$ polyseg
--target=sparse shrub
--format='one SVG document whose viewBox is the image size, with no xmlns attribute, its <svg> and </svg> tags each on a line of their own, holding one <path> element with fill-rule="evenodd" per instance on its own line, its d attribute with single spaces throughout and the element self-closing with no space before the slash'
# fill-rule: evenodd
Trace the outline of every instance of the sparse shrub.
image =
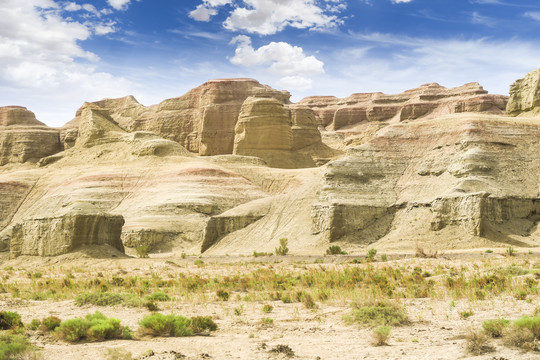
<svg viewBox="0 0 540 360">
<path fill-rule="evenodd" d="M 402 306 L 396 303 L 388 301 L 384 301 L 375 301 L 358 304 L 353 304 L 353 310 L 349 315 L 345 317 L 345 320 L 350 323 L 357 323 L 368 326 L 395 326 L 408 324 L 410 322 L 405 310 Z"/>
<path fill-rule="evenodd" d="M 494 347 L 489 343 L 489 338 L 483 332 L 476 330 L 471 329 L 465 336 L 466 342 L 465 347 L 466 345 L 466 351 L 471 354 L 476 355 L 480 355 L 485 353 L 494 351 Z"/>
<path fill-rule="evenodd" d="M 235 315 L 239 316 L 243 314 L 244 310 L 244 309 L 243 305 L 239 305 L 241 306 L 235 308 L 234 311 Z"/>
<path fill-rule="evenodd" d="M 379 346 L 388 345 L 387 341 L 388 341 L 390 335 L 391 329 L 391 327 L 387 326 L 379 326 L 372 331 L 373 345 L 375 346 Z"/>
<path fill-rule="evenodd" d="M 204 265 L 204 261 L 201 259 L 197 259 L 194 261 L 194 265 L 199 266 L 197 267 L 202 267 Z"/>
<path fill-rule="evenodd" d="M 253 257 L 270 256 L 271 256 L 274 254 L 265 252 L 260 252 L 254 251 L 253 253 Z"/>
<path fill-rule="evenodd" d="M 487 320 L 482 323 L 482 326 L 486 334 L 494 338 L 498 338 L 503 336 L 503 333 L 505 329 L 509 326 L 510 322 L 511 321 L 501 318 L 499 319 Z"/>
<path fill-rule="evenodd" d="M 17 312 L 5 311 L 0 311 L 0 330 L 6 330 L 15 329 L 23 326 L 21 319 L 21 317 Z"/>
<path fill-rule="evenodd" d="M 122 327 L 119 319 L 109 318 L 97 311 L 93 314 L 89 314 L 82 318 L 76 318 L 63 321 L 57 329 L 53 333 L 60 339 L 70 342 L 77 342 L 84 339 L 91 341 L 102 341 L 112 339 L 128 339 L 132 337 L 131 330 L 127 327 Z"/>
<path fill-rule="evenodd" d="M 416 243 L 416 248 L 415 257 L 422 258 L 436 258 L 440 255 L 439 254 L 437 250 L 431 252 L 427 252 L 421 247 L 417 244 Z"/>
<path fill-rule="evenodd" d="M 153 301 L 170 301 L 170 296 L 162 291 L 158 291 L 146 296 L 146 300 Z"/>
<path fill-rule="evenodd" d="M 30 330 L 34 330 L 34 331 L 38 329 L 41 325 L 41 321 L 38 319 L 33 319 L 26 327 Z"/>
<path fill-rule="evenodd" d="M 190 336 L 194 334 L 190 326 L 192 321 L 188 318 L 180 315 L 164 315 L 156 312 L 155 314 L 149 315 L 143 318 L 139 323 L 143 334 L 154 336 L 173 336 L 175 337 Z"/>
<path fill-rule="evenodd" d="M 108 348 L 107 351 L 107 360 L 131 360 L 134 358 L 133 357 L 132 353 L 125 350 L 124 349 Z"/>
<path fill-rule="evenodd" d="M 265 313 L 269 313 L 273 311 L 273 306 L 269 304 L 265 304 L 262 308 L 262 311 Z"/>
<path fill-rule="evenodd" d="M 275 251 L 276 255 L 287 255 L 289 251 L 288 246 L 287 248 L 288 243 L 288 239 L 286 238 L 281 238 L 280 241 L 280 246 L 276 248 L 275 247 Z"/>
<path fill-rule="evenodd" d="M 377 253 L 377 250 L 375 249 L 370 249 L 367 254 L 366 256 L 366 260 L 369 262 L 371 262 L 375 261 L 375 257 Z"/>
<path fill-rule="evenodd" d="M 516 252 L 516 250 L 511 246 L 510 246 L 506 249 L 505 254 L 510 257 L 512 256 L 515 256 Z"/>
<path fill-rule="evenodd" d="M 135 248 L 136 253 L 139 258 L 148 258 L 149 256 L 149 249 L 147 245 L 142 245 Z"/>
<path fill-rule="evenodd" d="M 462 319 L 466 319 L 470 317 L 474 314 L 472 310 L 465 310 L 460 312 L 460 318 Z"/>
<path fill-rule="evenodd" d="M 326 251 L 327 256 L 328 255 L 344 255 L 348 253 L 344 251 L 337 245 L 332 245 L 331 247 L 330 245 Z"/>
<path fill-rule="evenodd" d="M 146 301 L 144 305 L 149 311 L 154 312 L 159 311 L 160 309 L 158 305 L 157 305 L 155 301 Z"/>
<path fill-rule="evenodd" d="M 527 316 L 524 316 L 514 321 L 514 324 L 517 328 L 522 329 L 526 329 L 530 330 L 533 335 L 538 339 L 540 339 L 540 316 L 531 317 Z"/>
<path fill-rule="evenodd" d="M 229 300 L 230 294 L 228 291 L 222 289 L 218 289 L 216 292 L 216 296 L 222 301 L 226 301 Z"/>
<path fill-rule="evenodd" d="M 526 351 L 533 351 L 538 349 L 538 342 L 534 335 L 532 331 L 526 328 L 521 328 L 513 324 L 505 333 L 503 339 L 504 344 L 511 347 L 516 347 Z"/>
<path fill-rule="evenodd" d="M 387 255 L 386 254 L 382 254 L 381 257 L 381 261 L 384 262 L 388 261 Z"/>
<path fill-rule="evenodd" d="M 210 317 L 206 316 L 197 316 L 191 318 L 191 322 L 190 327 L 192 330 L 194 334 L 198 334 L 211 332 L 217 330 L 217 325 Z"/>
<path fill-rule="evenodd" d="M 261 320 L 262 324 L 265 325 L 273 325 L 274 320 L 271 318 L 267 317 L 263 317 Z"/>
<path fill-rule="evenodd" d="M 306 292 L 303 292 L 301 297 L 301 301 L 304 306 L 308 309 L 313 309 L 317 308 L 317 305 L 311 294 Z"/>
<path fill-rule="evenodd" d="M 48 317 L 43 319 L 41 322 L 42 329 L 45 331 L 53 331 L 58 327 L 59 327 L 62 321 L 61 319 L 55 316 L 50 316 Z"/>
<path fill-rule="evenodd" d="M 7 359 L 5 360 L 14 359 L 19 359 L 18 355 L 20 355 L 26 352 L 30 349 L 30 344 L 28 340 L 24 337 L 19 335 L 9 334 L 2 334 L 0 337 L 0 359 Z"/>
<path fill-rule="evenodd" d="M 278 354 L 283 354 L 288 357 L 294 357 L 295 355 L 294 351 L 287 345 L 280 344 L 273 347 L 273 348 L 269 350 L 270 352 Z"/>
<path fill-rule="evenodd" d="M 484 252 L 488 254 L 493 253 L 493 250 L 489 249 L 488 249 Z"/>
</svg>

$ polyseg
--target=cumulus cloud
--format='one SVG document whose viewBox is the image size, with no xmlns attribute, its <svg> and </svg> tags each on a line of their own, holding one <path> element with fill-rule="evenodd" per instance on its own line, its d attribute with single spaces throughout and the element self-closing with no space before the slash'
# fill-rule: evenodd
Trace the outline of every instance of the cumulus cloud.
<svg viewBox="0 0 540 360">
<path fill-rule="evenodd" d="M 84 23 L 63 18 L 62 12 L 66 8 L 51 0 L 3 0 L 0 4 L 0 57 L 0 98 L 4 102 L 30 106 L 39 114 L 39 105 L 35 105 L 38 98 L 43 100 L 42 106 L 52 108 L 56 106 L 73 105 L 73 101 L 80 103 L 82 98 L 91 98 L 107 96 L 127 91 L 129 83 L 125 80 L 97 70 L 97 62 L 100 58 L 95 54 L 86 50 L 79 44 L 94 35 L 103 35 L 114 31 L 114 22 L 94 22 L 86 19 Z M 82 6 L 80 10 L 90 11 Z M 76 8 L 68 4 L 72 9 Z"/>
<path fill-rule="evenodd" d="M 126 10 L 129 5 L 131 1 L 132 0 L 107 0 L 110 6 L 117 10 Z"/>
<path fill-rule="evenodd" d="M 294 84 L 289 88 L 298 87 L 304 89 L 310 88 L 312 84 L 312 80 L 305 76 L 321 74 L 324 73 L 324 63 L 313 56 L 307 56 L 301 47 L 291 45 L 285 42 L 272 42 L 257 49 L 253 48 L 250 37 L 241 35 L 234 38 L 230 44 L 236 44 L 235 56 L 230 59 L 230 63 L 246 67 L 251 67 L 264 66 L 267 72 L 283 77 L 277 83 L 281 86 Z"/>
<path fill-rule="evenodd" d="M 241 1 L 227 0 L 205 0 L 194 10 L 190 12 L 190 17 L 200 21 L 209 21 L 211 17 L 218 13 L 218 8 L 229 4 L 232 10 L 222 25 L 227 29 L 233 31 L 244 31 L 264 35 L 270 35 L 282 31 L 286 26 L 300 29 L 321 30 L 330 29 L 342 23 L 342 21 L 336 14 L 346 9 L 346 3 L 342 0 L 327 0 L 323 1 L 311 0 L 245 0 Z"/>
</svg>

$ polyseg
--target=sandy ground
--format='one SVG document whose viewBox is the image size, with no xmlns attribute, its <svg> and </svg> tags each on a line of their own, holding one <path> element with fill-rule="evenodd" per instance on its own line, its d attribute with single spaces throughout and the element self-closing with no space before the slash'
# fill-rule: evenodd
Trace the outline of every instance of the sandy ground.
<svg viewBox="0 0 540 360">
<path fill-rule="evenodd" d="M 194 316 L 199 315 L 212 316 L 220 328 L 210 336 L 200 336 L 180 338 L 145 338 L 134 340 L 119 340 L 95 343 L 70 344 L 40 333 L 30 332 L 32 342 L 39 347 L 42 359 L 128 359 L 119 355 L 130 353 L 133 358 L 146 359 L 327 359 L 488 359 L 493 360 L 540 359 L 540 353 L 526 353 L 503 346 L 501 342 L 493 341 L 496 351 L 479 357 L 466 354 L 464 334 L 471 328 L 479 329 L 483 320 L 501 318 L 512 319 L 531 314 L 540 304 L 540 299 L 537 295 L 525 301 L 506 296 L 482 301 L 456 300 L 453 304 L 451 299 L 408 299 L 403 302 L 412 321 L 410 325 L 392 328 L 389 346 L 372 346 L 371 329 L 346 324 L 342 317 L 350 311 L 349 299 L 335 300 L 318 304 L 318 309 L 308 310 L 300 303 L 287 304 L 280 301 L 243 301 L 231 296 L 231 300 L 224 302 L 215 301 L 207 303 L 174 301 L 160 303 L 161 312 Z M 106 315 L 118 318 L 135 331 L 138 327 L 138 321 L 150 313 L 146 308 L 76 306 L 73 300 L 63 301 L 38 301 L 14 299 L 5 293 L 0 301 L 0 310 L 18 311 L 25 323 L 52 315 L 65 319 L 80 317 L 98 310 Z M 61 264 L 62 268 L 79 267 L 91 271 L 98 269 L 115 271 L 120 268 L 131 273 L 148 274 L 148 269 L 157 270 L 170 266 L 170 259 L 131 259 L 103 260 L 81 259 Z M 235 265 L 216 265 L 200 268 L 188 266 L 177 271 L 203 272 L 207 273 L 223 271 L 236 272 Z M 31 268 L 48 269 L 59 266 L 55 260 L 29 262 Z M 468 264 L 469 259 L 431 259 L 431 264 Z M 287 345 L 295 355 L 271 351 L 280 345 Z M 466 319 L 460 319 L 460 312 L 465 310 L 472 310 L 474 314 Z M 269 313 L 264 313 L 261 308 L 265 304 L 270 304 L 275 308 Z M 424 260 L 405 259 L 392 262 L 397 266 L 407 262 Z M 291 261 L 272 264 L 274 268 L 290 266 Z M 273 324 L 267 325 L 262 323 L 262 318 L 273 318 Z M 236 314 L 234 308 L 242 308 L 242 314 Z M 238 271 L 242 271 L 244 265 L 238 265 Z"/>
</svg>

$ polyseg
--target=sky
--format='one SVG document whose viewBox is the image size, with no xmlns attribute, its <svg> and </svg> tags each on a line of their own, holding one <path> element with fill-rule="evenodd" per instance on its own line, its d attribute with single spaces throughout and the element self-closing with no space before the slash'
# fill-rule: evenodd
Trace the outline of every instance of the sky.
<svg viewBox="0 0 540 360">
<path fill-rule="evenodd" d="M 540 66 L 540 2 L 531 0 L 75 0 L 0 0 L 0 106 L 21 105 L 34 112 L 39 120 L 51 126 L 61 126 L 73 118 L 76 111 L 84 102 L 133 95 L 144 105 L 156 104 L 167 98 L 179 96 L 213 78 L 250 77 L 277 89 L 290 91 L 294 102 L 311 95 L 331 95 L 342 97 L 361 92 L 399 93 L 426 83 L 436 82 L 447 87 L 459 86 L 469 82 L 478 82 L 491 93 L 508 94 L 509 84 Z"/>
</svg>

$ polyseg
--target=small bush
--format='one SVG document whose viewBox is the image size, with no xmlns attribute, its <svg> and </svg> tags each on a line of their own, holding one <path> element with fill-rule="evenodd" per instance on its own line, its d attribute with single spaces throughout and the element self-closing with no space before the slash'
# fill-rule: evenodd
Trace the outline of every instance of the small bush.
<svg viewBox="0 0 540 360">
<path fill-rule="evenodd" d="M 59 327 L 61 323 L 61 319 L 55 316 L 50 316 L 46 318 L 45 318 L 41 321 L 42 329 L 46 331 L 53 331 L 58 327 Z"/>
<path fill-rule="evenodd" d="M 472 316 L 473 315 L 474 315 L 473 311 L 469 310 L 464 310 L 466 311 L 461 311 L 460 314 L 459 313 L 461 319 L 466 319 Z"/>
<path fill-rule="evenodd" d="M 27 326 L 28 329 L 31 330 L 38 330 L 41 325 L 41 321 L 37 319 L 33 319 Z"/>
<path fill-rule="evenodd" d="M 18 328 L 23 326 L 21 319 L 21 316 L 16 312 L 4 311 L 0 311 L 0 330 L 6 330 Z"/>
<path fill-rule="evenodd" d="M 158 305 L 153 301 L 146 301 L 144 305 L 149 311 L 154 312 L 158 311 L 160 310 Z"/>
<path fill-rule="evenodd" d="M 22 336 L 10 334 L 2 334 L 0 337 L 0 359 L 12 359 L 19 358 L 14 356 L 20 355 L 28 351 L 30 347 L 28 340 Z"/>
<path fill-rule="evenodd" d="M 137 256 L 140 258 L 148 258 L 149 256 L 149 249 L 147 245 L 143 245 L 135 248 Z"/>
<path fill-rule="evenodd" d="M 377 250 L 375 249 L 370 249 L 367 254 L 366 256 L 366 260 L 369 262 L 371 262 L 375 261 L 375 257 L 377 253 Z"/>
<path fill-rule="evenodd" d="M 192 330 L 194 334 L 206 333 L 214 331 L 218 330 L 217 329 L 217 325 L 210 317 L 206 316 L 199 316 L 195 317 L 191 317 L 191 323 L 190 327 Z"/>
<path fill-rule="evenodd" d="M 512 347 L 516 347 L 526 351 L 533 351 L 538 350 L 538 342 L 534 335 L 532 331 L 526 328 L 521 328 L 513 324 L 505 333 L 503 339 L 505 345 Z"/>
<path fill-rule="evenodd" d="M 273 325 L 274 321 L 272 318 L 265 317 L 261 319 L 262 324 L 265 325 Z"/>
<path fill-rule="evenodd" d="M 531 317 L 527 316 L 524 316 L 514 321 L 514 324 L 517 328 L 522 329 L 526 329 L 530 330 L 533 335 L 534 335 L 536 339 L 540 339 L 540 316 Z"/>
<path fill-rule="evenodd" d="M 172 336 L 176 337 L 189 336 L 194 335 L 191 326 L 190 328 L 191 323 L 190 319 L 180 315 L 165 315 L 158 313 L 157 313 L 144 317 L 139 323 L 143 334 L 154 336 Z"/>
<path fill-rule="evenodd" d="M 381 326 L 377 328 L 376 328 L 372 331 L 373 343 L 374 346 L 379 346 L 388 345 L 387 341 L 388 341 L 390 335 L 391 329 L 389 326 Z"/>
<path fill-rule="evenodd" d="M 255 251 L 253 253 L 253 257 L 271 256 L 274 254 L 271 253 L 263 252 L 259 252 Z"/>
<path fill-rule="evenodd" d="M 220 289 L 216 291 L 216 296 L 222 301 L 227 301 L 229 299 L 230 295 L 231 294 L 227 291 L 222 289 Z"/>
<path fill-rule="evenodd" d="M 262 311 L 265 313 L 269 313 L 273 311 L 273 306 L 269 304 L 265 304 L 262 308 Z"/>
<path fill-rule="evenodd" d="M 276 248 L 275 247 L 275 251 L 276 255 L 287 255 L 289 251 L 288 246 L 287 248 L 288 243 L 288 239 L 286 238 L 281 238 L 280 241 L 280 246 Z"/>
<path fill-rule="evenodd" d="M 89 314 L 84 318 L 77 318 L 64 321 L 55 329 L 54 334 L 60 339 L 71 342 L 77 342 L 86 339 L 90 341 L 102 341 L 110 339 L 128 339 L 132 337 L 131 330 L 127 327 L 121 326 L 119 319 L 109 318 L 97 311 L 93 314 Z"/>
<path fill-rule="evenodd" d="M 337 245 L 332 245 L 326 250 L 326 254 L 329 255 L 344 255 L 348 253 L 344 251 Z"/>
<path fill-rule="evenodd" d="M 498 338 L 503 336 L 503 333 L 505 329 L 509 326 L 510 322 L 509 320 L 504 319 L 500 318 L 502 319 L 487 320 L 482 323 L 482 326 L 486 334 L 494 338 Z"/>
<path fill-rule="evenodd" d="M 506 255 L 510 257 L 515 255 L 516 254 L 516 250 L 511 246 L 509 246 L 506 250 L 506 252 L 505 250 Z"/>
<path fill-rule="evenodd" d="M 303 292 L 301 296 L 301 301 L 304 306 L 308 309 L 316 309 L 317 307 L 317 305 L 311 294 L 306 292 Z"/>
<path fill-rule="evenodd" d="M 170 301 L 170 296 L 162 291 L 158 291 L 146 296 L 146 300 L 153 301 Z"/>
<path fill-rule="evenodd" d="M 395 326 L 408 324 L 410 322 L 405 310 L 400 304 L 387 301 L 375 301 L 373 302 L 368 302 L 361 304 L 353 304 L 353 310 L 349 315 L 345 317 L 345 320 L 350 323 L 359 323 L 368 326 Z"/>
<path fill-rule="evenodd" d="M 466 342 L 465 347 L 466 345 L 466 351 L 471 354 L 476 355 L 480 355 L 485 353 L 494 351 L 494 347 L 489 344 L 489 339 L 484 333 L 480 331 L 470 330 L 465 336 Z"/>
</svg>

